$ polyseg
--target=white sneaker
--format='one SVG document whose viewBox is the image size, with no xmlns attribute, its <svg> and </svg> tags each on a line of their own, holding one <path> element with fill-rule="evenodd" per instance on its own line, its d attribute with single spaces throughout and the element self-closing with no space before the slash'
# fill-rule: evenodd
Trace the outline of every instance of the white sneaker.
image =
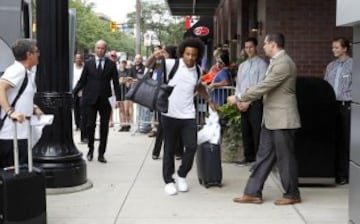
<svg viewBox="0 0 360 224">
<path fill-rule="evenodd" d="M 180 192 L 187 192 L 188 190 L 188 185 L 185 178 L 184 178 L 177 176 L 177 182 L 176 180 L 178 189 Z"/>
<path fill-rule="evenodd" d="M 177 194 L 177 190 L 175 184 L 173 183 L 168 183 L 167 185 L 166 183 L 164 190 L 165 188 L 165 192 L 169 195 L 173 195 Z"/>
</svg>

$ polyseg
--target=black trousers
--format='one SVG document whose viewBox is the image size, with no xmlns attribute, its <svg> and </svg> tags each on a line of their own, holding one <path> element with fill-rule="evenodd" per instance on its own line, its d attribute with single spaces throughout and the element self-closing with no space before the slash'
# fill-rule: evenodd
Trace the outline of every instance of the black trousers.
<svg viewBox="0 0 360 224">
<path fill-rule="evenodd" d="M 337 101 L 336 126 L 336 138 L 335 142 L 336 156 L 335 164 L 336 170 L 336 178 L 343 178 L 348 179 L 349 175 L 349 167 L 350 135 L 351 113 L 351 102 Z"/>
<path fill-rule="evenodd" d="M 74 121 L 77 129 L 80 129 L 81 127 L 81 104 L 80 106 L 81 97 L 75 95 L 73 101 L 74 99 L 73 103 L 74 102 L 73 106 L 74 116 Z"/>
<path fill-rule="evenodd" d="M 13 140 L 5 140 L 1 139 L 0 142 L 0 169 L 5 168 L 3 167 L 13 166 L 14 164 L 14 153 Z M 28 157 L 27 152 L 28 142 L 27 144 L 27 139 L 20 139 L 18 140 L 19 154 L 19 163 L 22 164 L 27 164 Z"/>
<path fill-rule="evenodd" d="M 84 105 L 82 96 L 80 98 L 80 130 L 80 135 L 81 141 L 87 140 L 88 139 L 87 134 L 87 130 L 86 125 L 87 119 L 86 117 L 87 113 L 86 109 L 86 105 Z"/>
<path fill-rule="evenodd" d="M 244 112 L 241 113 L 241 127 L 243 142 L 244 150 L 244 154 L 245 160 L 249 161 L 250 162 L 255 160 L 258 149 L 260 137 L 261 123 L 262 123 L 263 105 L 262 100 L 257 100 L 252 103 L 249 108 L 248 111 Z"/>
<path fill-rule="evenodd" d="M 163 129 L 161 121 L 161 115 L 159 112 L 158 116 L 159 120 L 158 118 L 159 125 L 157 131 L 154 147 L 152 153 L 152 155 L 157 156 L 159 156 L 161 151 L 164 136 L 163 135 Z M 175 145 L 176 149 L 175 150 L 175 155 L 177 155 L 182 156 L 184 151 L 184 146 L 182 142 L 181 138 L 178 138 L 178 144 Z"/>
<path fill-rule="evenodd" d="M 86 105 L 86 128 L 86 132 L 88 139 L 88 141 L 89 153 L 93 153 L 94 147 L 94 138 L 96 126 L 96 120 L 97 112 L 99 112 L 100 118 L 100 137 L 99 152 L 99 156 L 103 156 L 105 152 L 106 148 L 109 128 L 109 121 L 111 110 L 111 106 L 109 102 L 107 97 L 99 97 L 94 105 Z"/>
<path fill-rule="evenodd" d="M 252 172 L 247 182 L 244 192 L 244 194 L 252 196 L 261 197 L 264 184 L 272 169 L 276 161 L 278 167 L 282 185 L 285 192 L 283 196 L 289 198 L 297 198 L 301 196 L 298 187 L 298 176 L 297 163 L 295 155 L 295 129 L 270 130 L 263 126 L 261 132 L 259 148 L 255 162 L 252 168 Z"/>
<path fill-rule="evenodd" d="M 186 177 L 188 173 L 191 169 L 193 164 L 195 154 L 197 147 L 197 127 L 195 119 L 177 119 L 164 116 L 161 116 L 162 124 L 164 132 L 164 145 L 163 168 L 163 177 L 165 184 L 170 183 L 175 181 L 172 176 L 175 172 L 174 161 L 175 150 L 178 143 L 178 138 L 180 137 L 184 145 L 185 149 L 180 166 L 177 173 L 181 177 Z"/>
</svg>

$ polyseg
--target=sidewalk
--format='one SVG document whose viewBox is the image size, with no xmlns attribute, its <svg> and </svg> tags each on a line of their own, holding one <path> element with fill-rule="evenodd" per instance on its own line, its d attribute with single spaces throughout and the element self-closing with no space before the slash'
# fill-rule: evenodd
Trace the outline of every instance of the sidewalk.
<svg viewBox="0 0 360 224">
<path fill-rule="evenodd" d="M 214 187 L 207 189 L 199 184 L 197 177 L 195 164 L 187 179 L 191 190 L 186 193 L 180 193 L 175 196 L 165 195 L 161 172 L 162 160 L 151 160 L 151 151 L 154 139 L 141 134 L 136 134 L 132 136 L 128 133 L 121 133 L 111 128 L 106 155 L 108 163 L 103 165 L 96 160 L 87 163 L 88 178 L 93 184 L 92 188 L 81 192 L 58 195 L 47 195 L 47 202 L 48 224 L 148 224 L 152 223 L 161 224 L 233 224 L 237 223 L 254 224 L 346 224 L 348 219 L 348 186 L 311 187 L 301 188 L 303 203 L 292 206 L 274 206 L 273 201 L 281 196 L 281 190 L 272 176 L 268 179 L 264 188 L 264 203 L 260 205 L 237 204 L 232 202 L 233 198 L 242 194 L 249 172 L 249 167 L 240 167 L 230 164 L 223 164 L 223 188 Z M 87 146 L 79 143 L 79 133 L 74 131 L 74 141 L 80 151 L 86 156 Z M 96 153 L 93 158 L 98 158 Z"/>
</svg>

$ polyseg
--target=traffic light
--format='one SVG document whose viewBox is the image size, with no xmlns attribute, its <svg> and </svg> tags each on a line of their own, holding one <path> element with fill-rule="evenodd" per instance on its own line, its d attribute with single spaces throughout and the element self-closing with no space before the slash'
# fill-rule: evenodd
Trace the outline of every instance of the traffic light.
<svg viewBox="0 0 360 224">
<path fill-rule="evenodd" d="M 110 24 L 110 28 L 111 32 L 116 32 L 118 30 L 117 23 L 115 21 L 111 21 Z"/>
</svg>

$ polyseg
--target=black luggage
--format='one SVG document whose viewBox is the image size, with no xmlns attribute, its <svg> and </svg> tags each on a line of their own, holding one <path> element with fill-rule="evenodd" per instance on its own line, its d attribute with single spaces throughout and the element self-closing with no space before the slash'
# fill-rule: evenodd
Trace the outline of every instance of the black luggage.
<svg viewBox="0 0 360 224">
<path fill-rule="evenodd" d="M 203 185 L 207 188 L 211 186 L 217 186 L 222 187 L 222 171 L 221 158 L 220 145 L 216 144 L 212 144 L 208 142 L 206 142 L 198 146 L 196 160 L 197 158 L 197 170 L 199 181 L 199 183 Z"/>
<path fill-rule="evenodd" d="M 28 138 L 28 165 L 20 168 L 19 165 L 17 139 L 16 132 L 17 126 L 15 121 L 14 154 L 15 166 L 13 167 L 0 170 L 0 224 L 47 224 L 46 205 L 46 182 L 44 173 L 40 170 L 32 167 L 31 137 Z"/>
</svg>

